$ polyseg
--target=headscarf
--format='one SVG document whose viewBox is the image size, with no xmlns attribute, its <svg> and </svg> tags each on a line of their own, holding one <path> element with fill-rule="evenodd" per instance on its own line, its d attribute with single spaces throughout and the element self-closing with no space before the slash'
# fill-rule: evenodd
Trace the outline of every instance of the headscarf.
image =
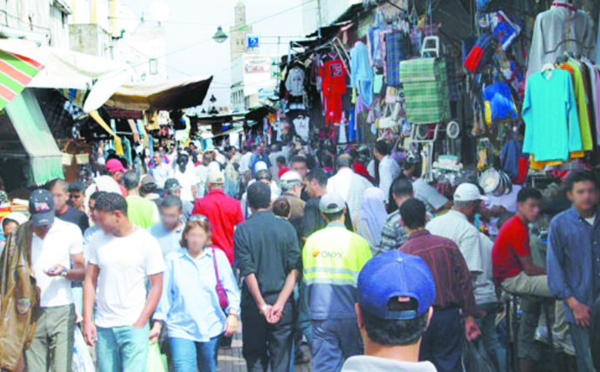
<svg viewBox="0 0 600 372">
<path fill-rule="evenodd" d="M 387 215 L 384 202 L 384 193 L 378 188 L 373 187 L 366 189 L 364 195 L 359 216 L 359 220 L 366 220 L 375 246 L 379 246 L 381 240 L 383 228 L 387 218 Z"/>
</svg>

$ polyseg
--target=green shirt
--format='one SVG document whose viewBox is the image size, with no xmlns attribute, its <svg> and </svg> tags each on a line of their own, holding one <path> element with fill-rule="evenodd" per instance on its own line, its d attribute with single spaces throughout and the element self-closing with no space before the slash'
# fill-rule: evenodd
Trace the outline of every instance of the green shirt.
<svg viewBox="0 0 600 372">
<path fill-rule="evenodd" d="M 126 197 L 128 208 L 128 212 L 127 214 L 128 218 L 132 224 L 140 227 L 143 229 L 147 229 L 153 225 L 158 223 L 160 219 L 157 205 L 153 202 L 136 195 Z"/>
</svg>

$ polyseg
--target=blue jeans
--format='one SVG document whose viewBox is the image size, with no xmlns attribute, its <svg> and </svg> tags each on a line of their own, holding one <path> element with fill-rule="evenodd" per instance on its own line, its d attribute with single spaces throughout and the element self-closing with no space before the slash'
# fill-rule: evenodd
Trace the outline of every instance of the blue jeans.
<svg viewBox="0 0 600 372">
<path fill-rule="evenodd" d="M 145 372 L 147 364 L 149 340 L 149 328 L 147 324 L 144 328 L 137 329 L 130 326 L 126 326 L 109 328 L 97 328 L 98 338 L 96 345 L 96 349 L 98 372 Z"/>
<path fill-rule="evenodd" d="M 487 303 L 485 304 L 480 304 L 479 308 L 486 312 L 486 317 L 476 320 L 478 326 L 481 332 L 483 345 L 489 356 L 496 359 L 495 364 L 501 372 L 506 370 L 506 351 L 504 345 L 500 344 L 495 322 L 498 308 L 498 303 Z"/>
<path fill-rule="evenodd" d="M 201 372 L 217 372 L 217 364 L 216 359 L 219 336 L 211 338 L 209 342 L 195 342 L 190 340 L 179 338 L 169 338 L 169 340 L 175 372 L 195 372 L 199 370 Z"/>
<path fill-rule="evenodd" d="M 312 320 L 312 335 L 313 341 L 311 346 L 312 356 L 312 370 L 315 372 L 340 372 L 346 359 L 353 356 L 363 354 L 363 348 L 360 333 L 356 319 L 331 319 L 329 320 Z"/>
<path fill-rule="evenodd" d="M 576 360 L 577 368 L 578 372 L 594 372 L 595 370 L 593 363 L 592 358 L 590 347 L 590 339 L 589 330 L 580 327 L 574 324 L 570 323 L 569 327 L 575 350 L 576 356 Z"/>
</svg>

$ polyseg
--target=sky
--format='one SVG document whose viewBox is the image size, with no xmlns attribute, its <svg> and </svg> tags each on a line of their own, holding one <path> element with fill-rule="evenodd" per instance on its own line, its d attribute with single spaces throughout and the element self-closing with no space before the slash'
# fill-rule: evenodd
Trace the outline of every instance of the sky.
<svg viewBox="0 0 600 372">
<path fill-rule="evenodd" d="M 171 0 L 167 1 L 147 0 L 121 0 L 121 6 L 126 8 L 138 18 L 143 14 L 146 21 L 152 21 L 161 17 L 165 28 L 167 51 L 167 73 L 169 78 L 178 78 L 197 75 L 215 76 L 204 104 L 205 107 L 213 93 L 217 99 L 216 106 L 225 106 L 229 104 L 230 68 L 230 48 L 229 39 L 220 45 L 211 39 L 220 25 L 227 34 L 234 23 L 234 8 L 239 0 Z M 283 38 L 278 48 L 276 36 L 302 38 L 302 5 L 308 0 L 245 0 L 247 23 L 253 24 L 253 33 L 262 36 L 260 53 L 269 54 L 287 54 L 289 38 Z"/>
</svg>

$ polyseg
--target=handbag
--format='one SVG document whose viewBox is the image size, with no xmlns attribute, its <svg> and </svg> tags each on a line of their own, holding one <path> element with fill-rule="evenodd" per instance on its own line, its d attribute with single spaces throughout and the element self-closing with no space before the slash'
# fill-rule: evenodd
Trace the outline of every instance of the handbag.
<svg viewBox="0 0 600 372">
<path fill-rule="evenodd" d="M 229 302 L 227 296 L 227 294 L 220 280 L 218 268 L 216 260 L 216 255 L 215 248 L 211 246 L 213 257 L 213 263 L 216 275 L 216 292 L 219 299 L 220 308 L 225 309 L 229 306 Z"/>
</svg>

